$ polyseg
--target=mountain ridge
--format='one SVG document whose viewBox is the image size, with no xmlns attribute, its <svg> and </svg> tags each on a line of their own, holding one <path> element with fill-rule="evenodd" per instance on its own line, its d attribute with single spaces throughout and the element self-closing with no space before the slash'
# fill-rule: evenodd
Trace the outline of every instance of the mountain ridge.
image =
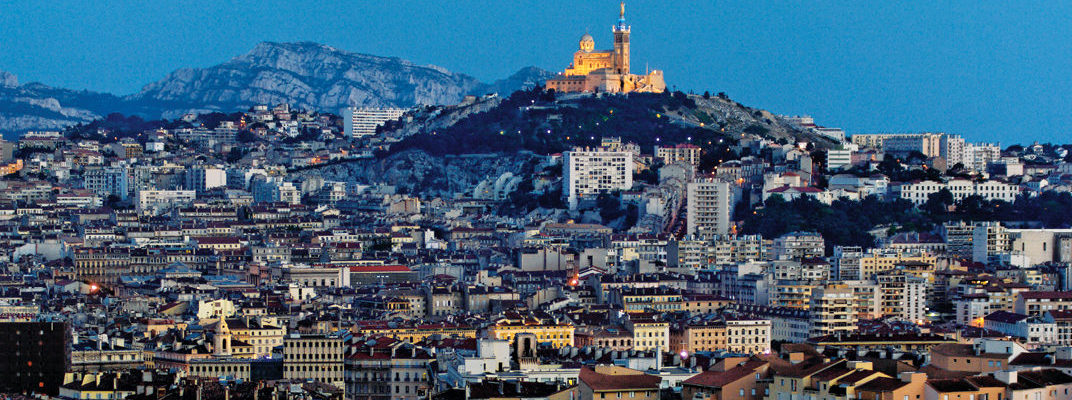
<svg viewBox="0 0 1072 400">
<path fill-rule="evenodd" d="M 477 95 L 492 92 L 509 92 L 532 87 L 553 74 L 537 67 L 524 67 L 511 76 L 489 83 L 482 82 L 471 76 L 433 65 L 421 65 L 405 59 L 350 52 L 314 42 L 261 42 L 248 51 L 219 64 L 203 68 L 178 68 L 157 81 L 146 84 L 136 93 L 120 96 L 114 94 L 54 87 L 34 82 L 20 85 L 15 74 L 0 71 L 0 133 L 10 134 L 39 129 L 55 129 L 99 118 L 114 112 L 137 115 L 147 119 L 174 118 L 189 112 L 229 112 L 243 110 L 253 105 L 287 103 L 295 107 L 335 113 L 348 106 L 395 107 L 458 103 L 467 95 Z"/>
</svg>

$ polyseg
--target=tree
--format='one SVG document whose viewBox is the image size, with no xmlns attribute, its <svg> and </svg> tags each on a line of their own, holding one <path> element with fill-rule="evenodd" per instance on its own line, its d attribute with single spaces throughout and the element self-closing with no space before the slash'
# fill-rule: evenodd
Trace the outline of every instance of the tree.
<svg viewBox="0 0 1072 400">
<path fill-rule="evenodd" d="M 954 198 L 952 192 L 946 188 L 940 189 L 940 191 L 930 194 L 920 209 L 930 215 L 935 222 L 944 222 L 948 213 L 949 206 L 954 205 Z"/>
<path fill-rule="evenodd" d="M 243 157 L 245 153 L 243 152 L 242 148 L 236 146 L 231 148 L 225 160 L 229 163 L 234 163 L 238 161 Z"/>
</svg>

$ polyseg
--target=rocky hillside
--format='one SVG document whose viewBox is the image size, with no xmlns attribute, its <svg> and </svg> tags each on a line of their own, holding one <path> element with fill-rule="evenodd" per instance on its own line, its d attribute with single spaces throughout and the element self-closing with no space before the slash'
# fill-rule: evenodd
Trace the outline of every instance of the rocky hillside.
<svg viewBox="0 0 1072 400">
<path fill-rule="evenodd" d="M 624 142 L 638 143 L 644 153 L 652 153 L 654 145 L 695 144 L 703 149 L 699 169 L 707 171 L 722 162 L 747 155 L 737 144 L 742 137 L 763 138 L 782 143 L 805 141 L 827 148 L 833 145 L 828 140 L 795 128 L 771 113 L 742 105 L 726 97 L 673 94 L 592 95 L 588 94 L 555 95 L 541 90 L 518 91 L 509 97 L 487 96 L 474 102 L 450 106 L 424 108 L 412 114 L 413 120 L 380 134 L 386 139 L 398 142 L 377 157 L 304 170 L 300 174 L 333 180 L 395 185 L 404 192 L 433 197 L 468 191 L 489 176 L 499 176 L 507 172 L 523 176 L 532 175 L 523 173 L 538 156 L 564 151 L 574 146 L 598 146 L 604 137 L 619 137 Z"/>
<path fill-rule="evenodd" d="M 0 71 L 0 131 L 10 140 L 15 133 L 36 129 L 57 129 L 81 122 L 86 122 L 103 117 L 108 110 L 119 112 L 133 111 L 123 99 L 112 95 L 86 91 L 77 91 L 50 87 L 39 83 L 19 84 L 17 77 L 11 73 Z"/>
<path fill-rule="evenodd" d="M 402 192 L 431 197 L 448 196 L 459 191 L 468 191 L 489 176 L 499 176 L 506 172 L 518 173 L 537 156 L 530 153 L 489 154 L 440 157 L 432 156 L 425 152 L 413 150 L 399 153 L 383 158 L 365 159 L 306 170 L 297 173 L 293 178 L 316 176 L 329 180 L 394 185 Z"/>
<path fill-rule="evenodd" d="M 514 91 L 527 85 L 535 85 L 547 72 L 529 67 L 506 79 L 488 85 L 470 76 L 451 72 L 439 67 L 418 65 L 406 60 L 353 53 L 314 43 L 276 43 L 266 42 L 257 45 L 252 51 L 219 65 L 202 69 L 179 69 L 160 81 L 145 86 L 140 92 L 127 98 L 133 101 L 151 100 L 171 104 L 162 112 L 166 118 L 187 111 L 220 110 L 227 111 L 245 108 L 252 104 L 275 104 L 285 102 L 300 108 L 334 112 L 346 106 L 400 107 L 436 104 L 456 104 L 469 94 L 483 94 L 490 90 Z"/>
<path fill-rule="evenodd" d="M 821 147 L 833 145 L 828 140 L 797 129 L 769 112 L 747 107 L 725 97 L 690 95 L 682 93 L 611 95 L 572 94 L 562 95 L 535 90 L 517 92 L 500 102 L 484 101 L 468 107 L 441 108 L 418 115 L 413 124 L 399 127 L 385 135 L 402 140 L 391 148 L 395 151 L 417 149 L 438 155 L 530 151 L 540 154 L 550 154 L 564 151 L 576 146 L 598 146 L 604 137 L 618 137 L 623 141 L 639 144 L 643 152 L 651 152 L 653 147 L 687 143 L 700 146 L 713 162 L 731 157 L 727 150 L 743 137 L 760 137 L 784 143 L 800 140 L 812 142 Z"/>
<path fill-rule="evenodd" d="M 248 52 L 222 64 L 202 69 L 185 68 L 175 71 L 159 81 L 147 85 L 138 93 L 120 97 L 110 94 L 54 88 L 37 83 L 20 85 L 12 74 L 0 72 L 0 132 L 11 134 L 37 129 L 54 129 L 99 118 L 113 112 L 138 115 L 145 119 L 174 118 L 187 112 L 232 111 L 247 109 L 250 105 L 287 103 L 300 108 L 336 113 L 345 106 L 385 106 L 408 107 L 425 104 L 457 104 L 470 94 L 481 95 L 493 92 L 508 94 L 514 91 L 535 86 L 550 76 L 549 72 L 533 67 L 525 68 L 507 78 L 490 83 L 483 83 L 468 75 L 451 72 L 439 67 L 418 65 L 402 59 L 353 53 L 314 43 L 274 43 L 264 42 Z"/>
</svg>

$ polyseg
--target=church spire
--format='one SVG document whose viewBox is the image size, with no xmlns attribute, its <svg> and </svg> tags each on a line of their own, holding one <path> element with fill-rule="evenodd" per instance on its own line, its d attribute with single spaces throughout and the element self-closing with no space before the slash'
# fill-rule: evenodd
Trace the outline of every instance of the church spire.
<svg viewBox="0 0 1072 400">
<path fill-rule="evenodd" d="M 624 31 L 628 31 L 629 27 L 626 25 L 625 18 L 625 5 L 624 1 L 620 1 L 620 12 L 619 19 L 614 27 L 613 27 L 615 32 Z"/>
</svg>

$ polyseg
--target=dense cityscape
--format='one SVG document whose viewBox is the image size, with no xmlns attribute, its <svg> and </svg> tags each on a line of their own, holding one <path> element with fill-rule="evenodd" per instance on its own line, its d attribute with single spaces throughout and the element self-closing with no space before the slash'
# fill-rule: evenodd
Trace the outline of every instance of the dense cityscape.
<svg viewBox="0 0 1072 400">
<path fill-rule="evenodd" d="M 592 34 L 584 33 L 565 72 L 519 80 L 510 92 L 467 94 L 455 103 L 313 109 L 284 102 L 253 103 L 240 110 L 205 107 L 151 118 L 119 113 L 23 132 L 0 143 L 0 392 L 6 398 L 76 399 L 639 400 L 1017 400 L 1072 399 L 1072 144 L 975 142 L 955 133 L 921 132 L 848 134 L 809 116 L 778 115 L 739 103 L 724 93 L 686 93 L 669 88 L 662 70 L 630 68 L 630 27 L 623 2 L 612 30 L 614 49 L 600 51 Z M 259 51 L 290 54 L 311 45 L 268 44 Z"/>
</svg>

